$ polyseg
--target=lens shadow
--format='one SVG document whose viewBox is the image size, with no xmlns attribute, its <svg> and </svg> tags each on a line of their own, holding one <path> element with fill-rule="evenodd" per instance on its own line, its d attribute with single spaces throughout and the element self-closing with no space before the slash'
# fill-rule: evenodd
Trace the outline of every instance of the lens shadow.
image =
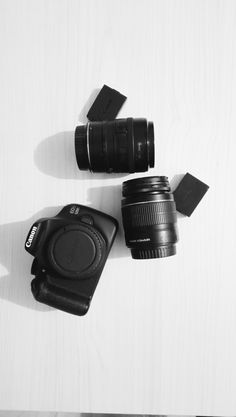
<svg viewBox="0 0 236 417">
<path fill-rule="evenodd" d="M 121 198 L 122 198 L 120 185 L 115 186 L 95 187 L 88 189 L 87 199 L 89 203 L 94 208 L 112 216 L 117 220 L 119 224 L 119 228 L 112 248 L 109 257 L 111 258 L 130 257 L 130 250 L 126 247 L 124 233 L 122 224 L 121 205 Z"/>
<path fill-rule="evenodd" d="M 40 171 L 45 174 L 56 178 L 67 179 L 73 179 L 86 180 L 101 179 L 103 180 L 122 177 L 128 174 L 124 173 L 113 174 L 105 173 L 92 173 L 89 171 L 80 171 L 77 164 L 76 160 L 74 142 L 74 131 L 64 131 L 66 132 L 61 132 L 46 138 L 39 143 L 34 152 L 34 160 L 35 164 Z"/>
<path fill-rule="evenodd" d="M 1 248 L 0 255 L 0 262 L 6 269 L 6 275 L 0 277 L 0 297 L 14 303 L 34 310 L 47 312 L 54 310 L 50 307 L 40 303 L 35 300 L 31 292 L 31 281 L 33 277 L 30 273 L 33 257 L 26 253 L 24 246 L 25 239 L 30 228 L 37 219 L 55 214 L 59 209 L 50 207 L 42 210 L 29 219 L 24 221 L 5 224 L 0 225 L 0 244 Z"/>
</svg>

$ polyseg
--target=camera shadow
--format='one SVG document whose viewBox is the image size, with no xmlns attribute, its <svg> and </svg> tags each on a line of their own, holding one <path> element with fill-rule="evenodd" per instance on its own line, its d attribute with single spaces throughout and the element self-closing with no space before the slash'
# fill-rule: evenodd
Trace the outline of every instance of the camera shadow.
<svg viewBox="0 0 236 417">
<path fill-rule="evenodd" d="M 34 310 L 46 312 L 54 310 L 52 308 L 35 300 L 31 292 L 31 281 L 33 277 L 30 273 L 33 257 L 25 251 L 24 246 L 25 240 L 30 228 L 35 221 L 41 218 L 53 215 L 58 211 L 58 208 L 53 207 L 43 209 L 27 220 L 0 225 L 0 243 L 1 247 L 0 256 L 0 264 L 6 268 L 6 275 L 0 277 L 0 297 L 14 303 Z"/>
<path fill-rule="evenodd" d="M 64 131 L 48 137 L 39 143 L 34 152 L 34 160 L 35 164 L 40 171 L 45 174 L 56 178 L 67 179 L 89 180 L 98 179 L 107 180 L 105 179 L 119 178 L 128 174 L 122 173 L 115 174 L 103 173 L 92 173 L 89 171 L 83 171 L 79 170 L 76 159 L 74 141 L 74 131 Z"/>
<path fill-rule="evenodd" d="M 123 228 L 122 224 L 121 205 L 122 194 L 121 193 L 121 185 L 114 185 L 116 186 L 93 187 L 88 190 L 87 199 L 89 204 L 94 208 L 112 216 L 117 220 L 119 224 L 119 228 L 110 253 L 109 258 L 131 257 L 130 252 L 126 246 Z"/>
</svg>

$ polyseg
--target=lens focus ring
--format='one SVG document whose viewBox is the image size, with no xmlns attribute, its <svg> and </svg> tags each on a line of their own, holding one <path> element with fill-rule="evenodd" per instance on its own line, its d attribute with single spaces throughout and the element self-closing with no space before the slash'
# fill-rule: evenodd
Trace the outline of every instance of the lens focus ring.
<svg viewBox="0 0 236 417">
<path fill-rule="evenodd" d="M 176 207 L 174 201 L 156 202 L 154 203 L 136 203 L 138 204 L 124 206 L 123 209 L 125 213 L 124 219 L 125 227 L 129 228 L 146 226 L 150 226 L 158 224 L 174 223 L 177 221 L 176 212 Z"/>
</svg>

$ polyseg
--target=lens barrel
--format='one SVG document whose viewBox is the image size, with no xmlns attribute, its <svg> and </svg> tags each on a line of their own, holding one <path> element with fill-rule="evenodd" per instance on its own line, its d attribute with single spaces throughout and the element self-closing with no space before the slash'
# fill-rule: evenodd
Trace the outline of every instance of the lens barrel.
<svg viewBox="0 0 236 417">
<path fill-rule="evenodd" d="M 132 258 L 139 259 L 160 258 L 170 256 L 176 254 L 176 243 L 178 239 L 177 224 L 177 216 L 175 202 L 171 192 L 169 182 L 167 176 L 157 176 L 153 177 L 145 177 L 123 182 L 122 193 L 124 198 L 122 201 L 122 215 L 126 244 L 131 250 Z"/>
<path fill-rule="evenodd" d="M 125 119 L 117 119 L 113 121 L 94 122 L 90 122 L 86 125 L 78 126 L 75 131 L 75 150 L 77 162 L 80 170 L 89 170 L 93 172 L 120 173 L 126 173 L 143 172 L 147 171 L 150 167 L 154 167 L 154 128 L 152 123 L 143 118 L 129 118 Z"/>
</svg>

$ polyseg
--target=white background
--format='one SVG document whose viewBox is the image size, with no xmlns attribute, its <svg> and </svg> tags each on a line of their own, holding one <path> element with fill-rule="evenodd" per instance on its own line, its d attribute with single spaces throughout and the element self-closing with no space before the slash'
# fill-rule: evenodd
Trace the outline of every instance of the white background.
<svg viewBox="0 0 236 417">
<path fill-rule="evenodd" d="M 236 414 L 236 309 L 235 200 L 236 64 L 236 1 L 223 1 L 58 0 L 2 0 L 0 4 L 1 82 L 0 107 L 0 176 L 1 180 L 0 227 L 0 408 L 91 412 L 225 415 Z M 129 176 L 94 175 L 77 169 L 74 153 L 73 130 L 77 124 L 86 122 L 86 112 L 98 90 L 105 83 L 126 95 L 128 99 L 118 116 L 146 117 L 155 122 L 156 142 L 156 167 L 146 175 L 167 175 L 170 179 L 188 171 L 211 186 L 191 218 L 179 218 L 179 240 L 176 256 L 160 260 L 134 261 L 125 247 L 121 228 L 86 317 L 81 318 L 58 311 L 36 302 L 30 293 L 30 269 L 32 257 L 23 250 L 26 235 L 33 221 L 44 215 L 56 215 L 59 206 L 74 202 L 91 205 L 120 219 L 121 182 Z"/>
</svg>

